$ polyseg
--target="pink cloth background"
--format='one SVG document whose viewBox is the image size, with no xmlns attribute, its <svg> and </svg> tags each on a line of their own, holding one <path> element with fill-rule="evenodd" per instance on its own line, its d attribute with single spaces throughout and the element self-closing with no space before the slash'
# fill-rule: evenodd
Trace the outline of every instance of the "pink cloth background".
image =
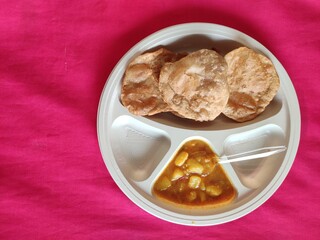
<svg viewBox="0 0 320 240">
<path fill-rule="evenodd" d="M 319 61 L 320 49 L 320 2 L 316 0 L 278 1 L 209 1 L 201 0 L 171 1 L 149 1 L 145 0 L 127 1 L 92 0 L 44 1 L 37 0 L 17 1 L 0 1 L 0 193 L 0 239 L 188 239 L 192 236 L 203 239 L 319 239 L 320 211 L 319 207 L 320 107 L 319 101 L 320 89 Z M 151 216 L 132 203 L 119 189 L 110 176 L 101 157 L 96 134 L 96 117 L 99 98 L 107 77 L 122 55 L 143 38 L 155 31 L 174 24 L 199 21 L 222 24 L 242 31 L 261 42 L 279 59 L 289 73 L 297 92 L 300 103 L 302 119 L 301 142 L 293 167 L 283 184 L 267 202 L 255 211 L 236 221 L 216 226 L 195 228 L 168 223 Z"/>
</svg>

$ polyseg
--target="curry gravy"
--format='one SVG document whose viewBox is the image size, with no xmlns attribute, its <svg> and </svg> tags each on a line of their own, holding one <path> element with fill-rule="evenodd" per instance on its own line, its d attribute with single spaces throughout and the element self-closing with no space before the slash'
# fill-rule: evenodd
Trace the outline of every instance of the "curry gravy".
<svg viewBox="0 0 320 240">
<path fill-rule="evenodd" d="M 192 207 L 214 207 L 226 204 L 232 201 L 236 195 L 236 191 L 227 176 L 223 169 L 218 163 L 218 157 L 206 143 L 200 140 L 192 140 L 185 143 L 156 181 L 153 186 L 153 194 L 157 197 L 168 202 L 182 206 Z"/>
</svg>

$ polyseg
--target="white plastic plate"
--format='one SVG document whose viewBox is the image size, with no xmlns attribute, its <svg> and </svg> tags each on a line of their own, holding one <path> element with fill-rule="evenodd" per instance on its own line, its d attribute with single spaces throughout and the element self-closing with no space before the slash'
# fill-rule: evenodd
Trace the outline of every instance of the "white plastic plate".
<svg viewBox="0 0 320 240">
<path fill-rule="evenodd" d="M 297 151 L 300 135 L 300 114 L 298 100 L 290 78 L 281 64 L 271 52 L 258 42 L 242 32 L 220 25 L 205 23 L 190 23 L 168 27 L 149 36 L 137 44 L 129 51 L 123 57 L 115 67 L 109 77 L 102 93 L 99 106 L 97 123 L 99 144 L 104 161 L 112 177 L 119 187 L 133 202 L 146 211 L 155 216 L 171 222 L 187 225 L 214 225 L 234 220 L 248 214 L 261 205 L 274 193 L 284 180 L 292 165 Z M 168 113 L 164 113 L 149 117 L 141 117 L 130 114 L 120 101 L 121 82 L 125 69 L 132 58 L 146 51 L 159 46 L 163 46 L 173 51 L 192 51 L 204 48 L 214 49 L 223 54 L 243 45 L 253 49 L 267 56 L 273 62 L 280 78 L 281 86 L 275 98 L 262 114 L 252 121 L 241 123 L 237 123 L 221 115 L 215 121 L 202 123 L 180 118 Z M 207 142 L 218 155 L 230 155 L 262 147 L 282 145 L 287 146 L 287 151 L 283 153 L 259 160 L 240 162 L 222 165 L 237 190 L 237 197 L 232 203 L 226 206 L 209 210 L 192 210 L 178 208 L 157 199 L 151 192 L 153 183 L 182 145 L 190 139 L 201 139 Z"/>
</svg>

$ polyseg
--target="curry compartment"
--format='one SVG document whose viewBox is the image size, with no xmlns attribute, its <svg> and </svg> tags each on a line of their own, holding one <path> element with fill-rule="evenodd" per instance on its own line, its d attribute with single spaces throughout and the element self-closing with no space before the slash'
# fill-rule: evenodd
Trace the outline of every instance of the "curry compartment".
<svg viewBox="0 0 320 240">
<path fill-rule="evenodd" d="M 192 139 L 183 143 L 169 163 L 167 164 L 153 184 L 152 192 L 155 197 L 168 203 L 182 207 L 190 207 L 195 208 L 199 207 L 204 208 L 208 207 L 212 208 L 230 203 L 237 195 L 237 190 L 220 164 L 218 164 L 219 158 L 207 142 L 202 139 Z"/>
</svg>

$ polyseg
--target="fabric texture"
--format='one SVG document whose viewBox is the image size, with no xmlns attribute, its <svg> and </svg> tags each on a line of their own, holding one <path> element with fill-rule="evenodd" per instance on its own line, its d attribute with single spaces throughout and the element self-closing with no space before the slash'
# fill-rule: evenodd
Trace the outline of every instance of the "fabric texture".
<svg viewBox="0 0 320 240">
<path fill-rule="evenodd" d="M 1 1 L 0 16 L 0 198 L 0 239 L 197 239 L 320 239 L 319 179 L 320 107 L 318 97 L 320 93 L 319 71 L 320 51 L 320 1 L 312 0 L 280 1 L 209 1 L 204 0 L 168 1 L 123 1 L 94 0 L 44 1 L 37 0 L 15 1 Z M 117 186 L 111 177 L 102 159 L 97 139 L 96 126 L 97 110 L 100 96 L 107 78 L 118 61 L 132 46 L 148 35 L 165 27 L 185 22 L 205 22 L 221 24 L 240 30 L 259 41 L 275 55 L 286 69 L 295 87 L 300 103 L 302 127 L 300 145 L 295 161 L 286 179 L 273 196 L 255 211 L 237 220 L 220 225 L 207 227 L 192 227 L 173 224 L 159 219 L 145 212 L 128 199 Z"/>
</svg>

